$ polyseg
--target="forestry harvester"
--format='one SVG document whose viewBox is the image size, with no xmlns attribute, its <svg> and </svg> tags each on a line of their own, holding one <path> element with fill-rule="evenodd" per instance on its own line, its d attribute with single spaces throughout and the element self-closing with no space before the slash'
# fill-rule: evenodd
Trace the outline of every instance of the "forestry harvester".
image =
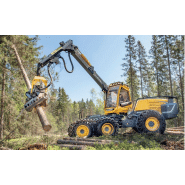
<svg viewBox="0 0 185 185">
<path fill-rule="evenodd" d="M 165 120 L 177 117 L 178 111 L 179 111 L 177 98 L 171 96 L 149 97 L 141 98 L 137 99 L 134 105 L 131 99 L 129 87 L 121 82 L 112 83 L 108 86 L 95 71 L 94 68 L 87 59 L 80 51 L 77 46 L 73 45 L 73 40 L 69 40 L 66 42 L 61 42 L 59 47 L 45 58 L 41 60 L 38 64 L 37 71 L 37 76 L 35 76 L 32 82 L 32 87 L 26 94 L 27 98 L 26 100 L 25 109 L 31 113 L 32 109 L 39 105 L 45 107 L 47 98 L 47 88 L 52 84 L 52 78 L 50 74 L 50 66 L 53 64 L 58 64 L 60 59 L 62 59 L 65 68 L 68 73 L 72 73 L 74 68 L 71 58 L 71 54 L 75 58 L 86 71 L 95 81 L 100 87 L 105 94 L 104 107 L 105 115 L 97 115 L 89 116 L 84 119 L 79 120 L 69 126 L 68 131 L 68 136 L 87 137 L 105 135 L 115 135 L 118 133 L 118 129 L 122 127 L 124 128 L 131 127 L 138 133 L 152 133 L 157 132 L 163 134 L 165 130 L 166 126 Z M 48 73 L 51 79 L 51 82 L 47 86 L 47 80 L 43 77 L 40 76 L 40 71 L 44 66 L 48 66 Z M 66 68 L 65 59 L 59 54 L 64 51 L 67 52 L 69 57 L 72 68 L 71 72 Z"/>
</svg>

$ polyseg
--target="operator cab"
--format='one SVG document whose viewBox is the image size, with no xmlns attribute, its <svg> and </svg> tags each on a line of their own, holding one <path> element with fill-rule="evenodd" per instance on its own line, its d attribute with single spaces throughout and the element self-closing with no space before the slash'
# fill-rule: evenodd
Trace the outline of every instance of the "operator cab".
<svg viewBox="0 0 185 185">
<path fill-rule="evenodd" d="M 106 104 L 106 108 L 115 107 L 117 106 L 117 102 L 119 87 L 119 85 L 115 86 L 110 87 L 107 93 Z"/>
<path fill-rule="evenodd" d="M 114 113 L 127 113 L 128 109 L 130 109 L 132 105 L 130 96 L 129 87 L 125 85 L 124 86 L 122 82 L 118 82 L 110 84 L 106 95 L 105 106 L 105 114 Z"/>
</svg>

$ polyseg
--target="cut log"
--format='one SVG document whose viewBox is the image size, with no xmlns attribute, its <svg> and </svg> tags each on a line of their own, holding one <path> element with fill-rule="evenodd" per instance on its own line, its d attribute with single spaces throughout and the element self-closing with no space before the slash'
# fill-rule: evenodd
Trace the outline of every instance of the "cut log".
<svg viewBox="0 0 185 185">
<path fill-rule="evenodd" d="M 83 145 L 73 145 L 61 144 L 59 144 L 55 146 L 58 146 L 62 148 L 66 147 L 70 149 L 71 150 L 84 150 L 85 148 L 85 146 Z"/>
<path fill-rule="evenodd" d="M 92 142 L 104 144 L 111 143 L 112 142 L 117 143 L 120 141 L 106 140 L 95 139 L 81 138 L 74 138 L 66 137 L 68 138 L 63 138 L 63 140 L 68 140 L 77 141 L 81 141 Z"/>
<path fill-rule="evenodd" d="M 100 140 L 88 139 L 82 140 L 85 138 L 78 138 L 72 139 L 68 138 L 66 139 L 65 137 L 65 140 L 60 140 L 60 139 L 56 142 L 59 144 L 69 144 L 78 145 L 82 145 L 95 146 L 95 144 L 108 144 L 112 142 L 117 143 L 119 143 L 119 141 L 105 140 Z"/>
<path fill-rule="evenodd" d="M 169 131 L 174 131 L 177 132 L 175 131 L 180 132 L 184 132 L 184 130 L 182 129 L 169 129 L 168 131 L 167 129 L 167 133 Z"/>
<path fill-rule="evenodd" d="M 51 129 L 51 125 L 50 125 L 49 121 L 48 121 L 44 111 L 43 112 L 43 108 L 39 106 L 37 106 L 36 109 L 38 115 L 43 128 L 45 131 L 49 131 Z"/>
<path fill-rule="evenodd" d="M 80 145 L 94 146 L 95 146 L 95 143 L 91 142 L 80 141 L 70 140 L 59 140 L 58 139 L 57 144 L 67 144 Z"/>
<path fill-rule="evenodd" d="M 180 134 L 184 135 L 185 133 L 185 132 L 179 131 L 165 131 L 169 134 Z"/>
<path fill-rule="evenodd" d="M 180 126 L 178 127 L 174 127 L 166 128 L 166 130 L 177 129 L 183 129 L 181 130 L 185 129 L 184 126 Z"/>
<path fill-rule="evenodd" d="M 50 125 L 49 121 L 48 121 L 44 111 L 43 112 L 43 108 L 39 106 L 37 106 L 36 109 L 36 111 L 38 115 L 43 128 L 45 131 L 49 131 L 51 129 L 51 125 Z M 11 46 L 15 53 L 18 63 L 22 73 L 28 89 L 29 91 L 31 88 L 31 84 L 26 72 L 22 64 L 20 57 L 18 53 L 15 45 L 13 45 Z"/>
</svg>

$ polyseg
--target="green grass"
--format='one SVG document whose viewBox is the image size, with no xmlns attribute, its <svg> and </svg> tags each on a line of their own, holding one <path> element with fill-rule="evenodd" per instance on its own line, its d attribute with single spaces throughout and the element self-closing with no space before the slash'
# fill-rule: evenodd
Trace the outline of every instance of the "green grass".
<svg viewBox="0 0 185 185">
<path fill-rule="evenodd" d="M 47 148 L 47 150 L 61 150 L 61 148 L 59 146 L 55 145 L 49 145 Z"/>
<path fill-rule="evenodd" d="M 163 149 L 160 144 L 162 141 L 166 140 L 171 141 L 175 141 L 184 140 L 184 136 L 182 135 L 178 135 L 162 134 L 164 135 L 158 134 L 142 134 L 135 133 L 131 134 L 119 134 L 116 136 L 108 136 L 92 137 L 95 139 L 113 140 L 110 144 L 106 144 L 102 145 L 97 144 L 93 147 L 88 146 L 87 145 L 86 150 L 163 150 Z M 4 141 L 3 146 L 15 150 L 26 147 L 29 145 L 36 144 L 40 144 L 42 143 L 48 145 L 47 149 L 50 150 L 68 150 L 70 149 L 66 147 L 64 148 L 60 148 L 62 147 L 56 145 L 57 140 L 62 138 L 62 136 L 44 135 L 42 136 L 35 136 L 23 137 L 15 139 L 12 139 Z M 115 141 L 115 140 L 120 142 L 115 144 L 113 141 Z"/>
</svg>

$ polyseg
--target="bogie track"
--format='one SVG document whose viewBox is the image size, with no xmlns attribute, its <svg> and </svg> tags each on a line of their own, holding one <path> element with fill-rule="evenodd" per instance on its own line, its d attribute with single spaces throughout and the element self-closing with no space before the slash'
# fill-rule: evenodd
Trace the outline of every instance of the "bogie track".
<svg viewBox="0 0 185 185">
<path fill-rule="evenodd" d="M 92 119 L 82 119 L 75 122 L 69 126 L 68 131 L 68 135 L 71 137 L 75 137 L 75 136 L 84 138 L 85 137 L 90 137 L 94 135 L 94 136 L 107 135 L 116 135 L 118 134 L 118 130 L 119 126 L 117 122 L 112 118 L 104 116 L 101 116 L 103 117 Z"/>
</svg>

